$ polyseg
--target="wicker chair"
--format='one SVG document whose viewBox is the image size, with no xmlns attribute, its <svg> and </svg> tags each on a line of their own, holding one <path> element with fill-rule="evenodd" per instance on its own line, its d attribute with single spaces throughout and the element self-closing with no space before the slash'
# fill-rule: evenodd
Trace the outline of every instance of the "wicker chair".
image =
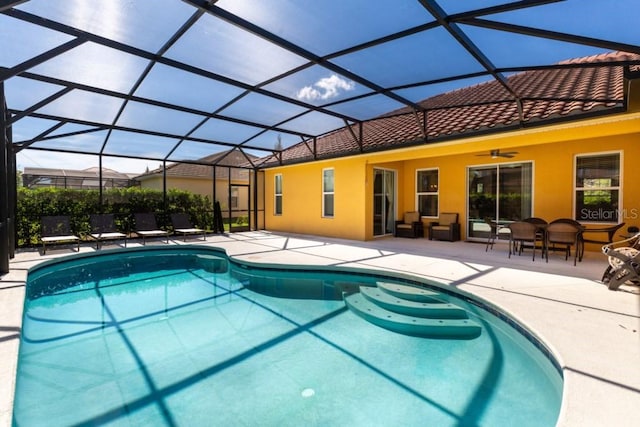
<svg viewBox="0 0 640 427">
<path fill-rule="evenodd" d="M 434 240 L 432 239 L 451 241 L 451 242 L 460 240 L 460 225 L 458 221 L 458 213 L 441 213 L 438 222 L 431 222 L 429 226 L 429 240 Z"/>
<path fill-rule="evenodd" d="M 581 260 L 582 256 L 582 248 L 583 244 L 582 239 L 582 233 L 584 228 L 578 224 L 567 222 L 556 222 L 554 221 L 546 227 L 546 258 L 548 263 L 549 251 L 555 248 L 555 245 L 559 245 L 565 251 L 565 260 L 567 260 L 570 255 L 572 246 L 575 248 L 574 263 L 575 266 L 578 259 Z"/>
<path fill-rule="evenodd" d="M 396 221 L 395 230 L 395 237 L 406 237 L 411 238 L 424 237 L 424 231 L 423 224 L 420 218 L 420 214 L 417 210 L 412 212 L 405 212 L 404 216 L 402 221 Z"/>
<path fill-rule="evenodd" d="M 539 225 L 529 222 L 521 221 L 517 221 L 507 225 L 511 232 L 509 246 L 509 257 L 517 252 L 520 256 L 527 243 L 531 244 L 532 252 L 532 260 L 535 260 L 535 253 L 538 242 L 539 242 L 544 253 L 544 243 L 541 239 L 541 236 L 539 232 Z"/>
</svg>

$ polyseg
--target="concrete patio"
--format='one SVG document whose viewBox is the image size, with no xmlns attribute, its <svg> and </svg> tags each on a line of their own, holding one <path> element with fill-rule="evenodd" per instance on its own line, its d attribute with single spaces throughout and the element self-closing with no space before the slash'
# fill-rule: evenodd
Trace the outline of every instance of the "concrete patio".
<svg viewBox="0 0 640 427">
<path fill-rule="evenodd" d="M 462 242 L 442 242 L 423 239 L 385 238 L 364 242 L 258 231 L 225 235 L 208 235 L 206 241 L 190 240 L 187 244 L 201 244 L 223 248 L 231 257 L 256 263 L 343 266 L 381 270 L 435 280 L 476 295 L 501 308 L 513 318 L 525 324 L 552 349 L 564 371 L 564 394 L 559 426 L 640 426 L 640 289 L 635 286 L 625 286 L 616 292 L 609 291 L 599 280 L 607 264 L 606 257 L 598 252 L 587 252 L 582 262 L 575 267 L 560 254 L 553 254 L 547 263 L 538 253 L 534 262 L 530 252 L 508 258 L 507 244 L 501 242 L 485 253 L 485 244 Z M 11 413 L 24 293 L 24 283 L 29 268 L 45 260 L 74 253 L 68 246 L 50 248 L 44 257 L 37 250 L 19 251 L 11 262 L 11 271 L 0 279 L 0 425 L 11 426 Z M 84 244 L 80 252 L 94 251 L 96 246 Z M 172 244 L 185 244 L 178 238 Z M 135 241 L 130 241 L 129 246 L 140 245 Z"/>
</svg>

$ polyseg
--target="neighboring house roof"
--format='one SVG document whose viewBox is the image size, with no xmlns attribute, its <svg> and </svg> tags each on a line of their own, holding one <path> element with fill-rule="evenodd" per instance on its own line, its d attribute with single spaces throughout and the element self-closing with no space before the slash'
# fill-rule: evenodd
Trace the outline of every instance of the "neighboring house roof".
<svg viewBox="0 0 640 427">
<path fill-rule="evenodd" d="M 104 187 L 126 187 L 137 185 L 137 182 L 132 178 L 132 174 L 121 173 L 107 168 L 102 168 L 102 180 L 100 180 L 99 171 L 99 167 L 93 167 L 82 170 L 76 170 L 43 168 L 25 167 L 22 176 L 22 181 L 23 185 L 30 188 L 39 187 L 53 187 L 76 188 L 86 189 Z"/>
<path fill-rule="evenodd" d="M 595 114 L 619 112 L 625 108 L 624 69 L 616 61 L 629 60 L 640 60 L 640 55 L 621 52 L 612 52 L 603 54 L 563 61 L 555 67 L 532 70 L 511 75 L 507 79 L 507 84 L 520 94 L 520 105 L 502 84 L 494 80 L 431 97 L 418 103 L 427 112 L 416 112 L 408 108 L 397 110 L 372 120 L 342 128 L 312 140 L 305 141 L 282 151 L 280 160 L 275 155 L 264 158 L 259 164 L 263 167 L 302 162 L 440 141 L 549 123 L 554 121 L 581 118 Z M 571 65 L 593 63 L 594 67 L 584 68 Z"/>
<path fill-rule="evenodd" d="M 166 173 L 168 177 L 212 178 L 212 165 L 220 166 L 216 170 L 216 178 L 225 179 L 229 179 L 229 171 L 228 167 L 231 167 L 231 179 L 247 179 L 247 167 L 250 167 L 252 162 L 258 159 L 257 157 L 234 149 L 211 155 L 197 160 L 197 163 L 172 163 L 166 167 Z M 136 179 L 141 180 L 162 174 L 163 171 L 161 167 L 137 176 Z"/>
<path fill-rule="evenodd" d="M 82 170 L 56 169 L 50 168 L 45 168 L 25 167 L 22 175 L 45 177 L 57 177 L 80 178 L 99 178 L 99 167 L 93 167 Z M 102 168 L 102 179 L 120 179 L 127 180 L 131 179 L 131 174 L 122 173 L 108 168 Z"/>
</svg>

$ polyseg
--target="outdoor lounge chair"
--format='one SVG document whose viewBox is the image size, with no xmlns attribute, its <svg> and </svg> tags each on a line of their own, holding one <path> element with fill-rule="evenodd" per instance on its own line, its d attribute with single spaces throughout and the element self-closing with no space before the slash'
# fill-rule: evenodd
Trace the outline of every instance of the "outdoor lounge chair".
<svg viewBox="0 0 640 427">
<path fill-rule="evenodd" d="M 602 251 L 608 258 L 609 264 L 604 273 L 602 278 L 602 282 L 607 285 L 609 290 L 616 290 L 622 285 L 626 283 L 632 283 L 637 285 L 640 281 L 640 233 L 636 231 L 634 235 L 621 241 L 611 243 L 603 246 Z"/>
<path fill-rule="evenodd" d="M 460 225 L 458 221 L 458 213 L 441 213 L 438 222 L 431 222 L 429 226 L 429 240 L 437 239 L 438 240 L 456 241 L 460 240 Z"/>
<path fill-rule="evenodd" d="M 100 249 L 104 241 L 109 240 L 118 240 L 123 239 L 125 248 L 127 244 L 127 235 L 120 232 L 116 227 L 113 214 L 92 214 L 89 219 L 90 220 L 91 232 L 90 237 L 96 240 L 96 249 Z"/>
<path fill-rule="evenodd" d="M 402 221 L 396 221 L 395 228 L 395 237 L 407 237 L 411 238 L 424 237 L 424 231 L 423 224 L 420 218 L 420 213 L 416 211 L 411 212 L 405 212 Z"/>
<path fill-rule="evenodd" d="M 169 232 L 163 230 L 158 227 L 156 221 L 154 213 L 134 213 L 135 221 L 135 232 L 143 238 L 143 245 L 146 245 L 146 237 L 166 237 L 166 243 L 168 243 Z"/>
<path fill-rule="evenodd" d="M 41 241 L 43 245 L 43 255 L 46 254 L 46 244 L 49 243 L 75 242 L 77 245 L 77 250 L 79 253 L 79 248 L 80 238 L 72 233 L 68 216 L 45 216 L 41 218 Z"/>
<path fill-rule="evenodd" d="M 194 234 L 202 234 L 203 240 L 206 240 L 206 234 L 205 230 L 198 228 L 194 227 L 191 223 L 188 214 L 184 213 L 175 213 L 171 215 L 171 220 L 174 231 L 174 233 L 181 233 L 185 242 L 187 235 Z"/>
</svg>

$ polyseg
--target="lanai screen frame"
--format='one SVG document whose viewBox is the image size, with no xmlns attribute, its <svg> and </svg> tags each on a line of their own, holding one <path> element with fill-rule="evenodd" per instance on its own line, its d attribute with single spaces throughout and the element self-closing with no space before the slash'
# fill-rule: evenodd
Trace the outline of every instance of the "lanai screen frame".
<svg viewBox="0 0 640 427">
<path fill-rule="evenodd" d="M 41 0 L 0 0 L 0 18 L 65 35 L 67 41 L 9 67 L 0 65 L 1 144 L 3 148 L 0 162 L 0 273 L 6 272 L 15 247 L 16 153 L 25 149 L 77 154 L 97 155 L 100 172 L 105 157 L 131 158 L 131 155 L 109 152 L 106 147 L 115 132 L 125 132 L 140 136 L 170 139 L 177 143 L 162 155 L 147 153 L 134 158 L 165 163 L 174 161 L 198 163 L 197 159 L 172 159 L 181 145 L 191 143 L 210 145 L 213 150 L 237 150 L 247 157 L 246 167 L 256 174 L 265 166 L 259 161 L 253 161 L 245 153 L 262 153 L 262 158 L 274 157 L 282 162 L 282 152 L 293 144 L 305 142 L 315 157 L 315 139 L 339 127 L 315 131 L 292 124 L 316 115 L 333 119 L 342 126 L 359 125 L 377 115 L 363 116 L 345 113 L 346 106 L 379 98 L 415 112 L 417 118 L 426 112 L 417 99 L 403 95 L 414 89 L 434 87 L 481 78 L 491 79 L 499 83 L 521 112 L 524 96 L 508 83 L 506 75 L 519 71 L 595 66 L 591 64 L 532 63 L 518 66 L 497 66 L 486 51 L 466 31 L 472 29 L 567 43 L 577 46 L 640 54 L 640 42 L 598 37 L 509 22 L 496 18 L 504 14 L 548 8 L 551 15 L 554 4 L 586 5 L 585 0 L 530 0 L 518 1 L 492 0 L 489 7 L 458 11 L 450 0 L 419 0 L 401 3 L 426 13 L 423 21 L 365 41 L 359 40 L 329 52 L 307 47 L 281 35 L 247 15 L 232 12 L 233 7 L 223 0 L 181 0 L 191 12 L 178 29 L 165 39 L 158 49 L 151 51 L 65 23 L 43 17 L 29 10 L 31 5 L 43 4 Z M 168 57 L 166 53 L 202 19 L 213 19 L 301 60 L 300 64 L 264 81 L 250 83 Z M 443 31 L 463 54 L 473 59 L 476 69 L 456 69 L 446 75 L 418 81 L 397 80 L 382 84 L 339 64 L 344 59 L 425 33 L 434 30 Z M 33 71 L 42 65 L 88 43 L 138 58 L 147 64 L 128 91 L 116 91 L 93 84 L 65 79 Z M 136 91 L 157 64 L 238 89 L 238 95 L 213 111 L 138 96 Z M 327 102 L 302 100 L 270 88 L 316 66 L 343 77 L 363 88 L 360 93 Z M 79 92 L 119 99 L 120 107 L 110 123 L 45 113 L 41 111 L 71 93 Z M 134 103 L 199 117 L 200 121 L 186 132 L 178 133 L 119 124 L 119 119 L 129 104 Z M 295 111 L 278 121 L 265 122 L 259 117 L 241 118 L 228 115 L 224 112 L 251 96 L 265 97 Z M 60 87 L 60 89 L 24 108 L 14 108 L 7 100 L 6 87 L 15 77 Z M 198 136 L 198 130 L 210 120 L 255 129 L 254 134 L 241 140 L 231 141 Z M 42 147 L 49 141 L 63 137 L 75 137 L 106 133 L 100 150 L 84 150 L 80 147 L 62 149 Z M 15 125 L 28 118 L 54 121 L 53 125 L 30 138 L 15 142 L 12 130 Z M 285 145 L 266 146 L 259 142 L 262 136 L 285 135 Z M 623 65 L 638 65 L 637 60 L 614 63 L 602 63 L 597 66 Z M 66 124 L 74 124 L 85 129 L 60 133 Z M 382 8 L 386 2 L 374 5 L 364 1 L 363 16 L 374 6 Z M 427 138 L 429 129 L 425 129 L 423 144 L 438 142 Z M 352 131 L 352 138 L 361 145 L 362 136 Z M 464 99 L 459 106 L 474 105 Z M 520 116 L 519 126 L 528 126 Z M 221 162 L 209 166 L 226 166 Z M 352 20 L 365 19 L 353 15 Z M 585 28 L 594 23 L 584 22 Z M 424 55 L 423 50 L 413 55 Z"/>
</svg>

